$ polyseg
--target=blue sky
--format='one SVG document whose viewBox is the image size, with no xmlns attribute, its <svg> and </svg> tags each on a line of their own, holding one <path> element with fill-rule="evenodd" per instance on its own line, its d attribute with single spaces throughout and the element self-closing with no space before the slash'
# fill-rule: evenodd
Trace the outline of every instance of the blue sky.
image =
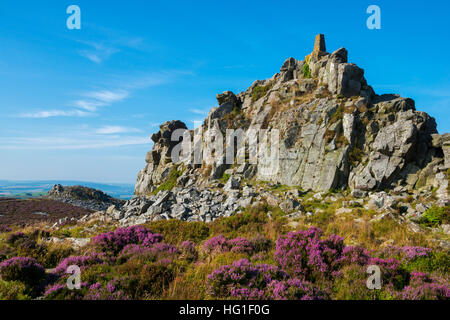
<svg viewBox="0 0 450 320">
<path fill-rule="evenodd" d="M 427 112 L 437 120 L 439 133 L 450 132 L 450 65 L 448 61 L 450 46 L 448 41 L 450 5 L 448 1 L 205 1 L 108 1 L 104 0 L 40 1 L 2 0 L 0 11 L 0 179 L 71 179 L 101 182 L 134 182 L 138 172 L 144 165 L 145 153 L 152 148 L 149 137 L 163 121 L 178 119 L 193 127 L 194 121 L 203 119 L 210 108 L 216 106 L 215 95 L 226 90 L 243 91 L 255 80 L 269 78 L 278 71 L 284 60 L 291 56 L 301 60 L 312 51 L 315 33 L 325 33 L 329 53 L 343 46 L 349 50 L 349 60 L 365 69 L 367 79 L 377 93 L 397 93 L 415 99 L 417 109 Z M 66 8 L 73 3 L 81 8 L 82 30 L 68 30 L 66 26 Z M 372 4 L 380 6 L 382 15 L 381 30 L 370 30 L 366 27 L 367 7 Z"/>
</svg>

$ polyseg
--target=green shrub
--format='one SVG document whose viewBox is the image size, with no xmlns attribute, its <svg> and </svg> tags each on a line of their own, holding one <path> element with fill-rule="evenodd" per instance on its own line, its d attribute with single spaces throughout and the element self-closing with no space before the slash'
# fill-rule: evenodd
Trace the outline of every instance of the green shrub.
<svg viewBox="0 0 450 320">
<path fill-rule="evenodd" d="M 9 246 L 4 243 L 0 243 L 0 263 L 13 257 L 13 256 L 17 256 L 15 254 L 15 250 Z"/>
<path fill-rule="evenodd" d="M 308 63 L 305 63 L 303 66 L 302 70 L 303 74 L 304 77 L 306 78 L 310 78 L 312 77 L 310 68 L 309 67 Z"/>
<path fill-rule="evenodd" d="M 216 235 L 221 234 L 228 237 L 235 237 L 239 235 L 262 233 L 264 229 L 264 224 L 268 221 L 267 212 L 267 208 L 260 208 L 260 210 L 254 210 L 246 211 L 240 214 L 225 218 L 220 218 L 214 221 L 210 226 L 212 235 Z"/>
<path fill-rule="evenodd" d="M 46 289 L 43 299 L 48 300 L 82 300 L 89 290 L 88 285 L 82 283 L 80 290 L 72 290 L 68 288 L 66 284 L 63 285 L 58 283 Z"/>
<path fill-rule="evenodd" d="M 316 214 L 311 217 L 311 222 L 312 220 L 313 224 L 323 228 L 324 227 L 326 227 L 334 218 L 334 214 L 327 210 L 325 210 Z"/>
<path fill-rule="evenodd" d="M 420 257 L 411 262 L 410 262 L 405 265 L 405 269 L 409 271 L 417 271 L 421 272 L 430 273 L 438 271 L 447 274 L 450 270 L 450 253 L 443 251 L 432 251 L 428 257 Z"/>
<path fill-rule="evenodd" d="M 30 298 L 26 293 L 26 288 L 24 284 L 20 282 L 14 281 L 8 282 L 0 279 L 0 300 L 29 300 Z"/>
<path fill-rule="evenodd" d="M 172 168 L 166 181 L 159 185 L 157 189 L 156 189 L 151 193 L 154 195 L 158 194 L 160 191 L 164 191 L 171 190 L 175 187 L 177 183 L 177 179 L 183 174 L 183 170 L 179 170 L 178 166 L 176 166 Z"/>
<path fill-rule="evenodd" d="M 356 147 L 355 146 L 349 154 L 349 160 L 352 166 L 356 167 L 362 160 L 364 153 L 360 148 Z"/>
<path fill-rule="evenodd" d="M 224 173 L 221 179 L 219 180 L 224 184 L 226 184 L 230 178 L 231 176 L 230 174 Z"/>
<path fill-rule="evenodd" d="M 270 187 L 271 190 L 277 192 L 286 192 L 296 187 L 292 187 L 285 185 L 281 184 L 277 184 Z"/>
<path fill-rule="evenodd" d="M 333 286 L 333 299 L 342 300 L 374 300 L 381 299 L 383 289 L 381 290 L 372 290 L 368 289 L 366 283 L 369 275 L 365 271 L 365 267 L 353 264 L 341 269 L 341 275 L 335 279 Z"/>
<path fill-rule="evenodd" d="M 199 222 L 189 222 L 174 219 L 170 220 L 163 220 L 149 223 L 144 226 L 149 228 L 152 232 L 162 234 L 166 242 L 174 244 L 179 244 L 184 241 L 189 240 L 198 243 L 208 238 L 210 234 L 210 229 L 207 223 Z"/>
<path fill-rule="evenodd" d="M 447 169 L 446 174 L 447 182 L 448 180 L 447 192 L 450 192 L 450 167 L 449 169 Z"/>
<path fill-rule="evenodd" d="M 130 261 L 119 267 L 119 273 L 125 276 L 120 281 L 118 285 L 118 289 L 123 291 L 125 294 L 133 299 L 154 298 L 160 298 L 166 288 L 168 288 L 174 277 L 174 273 L 172 267 L 169 265 L 165 265 L 157 263 L 150 264 L 142 263 L 142 261 L 136 260 L 130 260 Z"/>
<path fill-rule="evenodd" d="M 106 264 L 98 264 L 96 265 L 90 266 L 82 270 L 82 281 L 91 284 L 99 282 L 106 282 L 113 279 L 114 277 L 114 268 Z"/>
<path fill-rule="evenodd" d="M 420 224 L 427 227 L 437 227 L 442 224 L 444 223 L 445 224 L 449 223 L 450 218 L 450 214 L 449 212 L 450 207 L 437 207 L 433 206 L 427 210 L 419 220 L 419 224 Z"/>
<path fill-rule="evenodd" d="M 39 292 L 41 285 L 46 276 L 45 270 L 36 260 L 32 258 L 22 257 L 15 257 L 0 263 L 0 278 L 5 281 L 18 281 L 24 284 L 27 294 L 34 296 Z"/>
<path fill-rule="evenodd" d="M 64 259 L 72 255 L 75 251 L 74 249 L 70 247 L 58 246 L 52 248 L 48 250 L 48 252 L 45 256 L 38 260 L 44 267 L 50 269 L 54 268 Z"/>
<path fill-rule="evenodd" d="M 336 110 L 331 116 L 328 123 L 329 126 L 337 122 L 342 119 L 343 119 L 344 109 L 344 105 L 342 102 L 337 108 Z"/>
<path fill-rule="evenodd" d="M 265 96 L 272 86 L 272 84 L 267 84 L 269 85 L 261 86 L 257 86 L 253 89 L 252 96 L 252 102 L 254 102 L 260 99 L 261 97 Z"/>
</svg>

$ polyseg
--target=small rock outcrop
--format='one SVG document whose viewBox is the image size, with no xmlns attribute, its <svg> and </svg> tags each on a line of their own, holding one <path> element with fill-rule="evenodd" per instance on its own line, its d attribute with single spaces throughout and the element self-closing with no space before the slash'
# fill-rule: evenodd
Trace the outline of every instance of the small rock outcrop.
<svg viewBox="0 0 450 320">
<path fill-rule="evenodd" d="M 123 205 L 124 201 L 112 197 L 99 190 L 81 186 L 64 186 L 57 184 L 51 189 L 45 197 L 46 198 L 70 204 L 76 206 L 85 208 L 90 210 L 97 211 L 105 210 L 112 205 L 116 205 L 117 207 L 121 207 Z"/>
</svg>

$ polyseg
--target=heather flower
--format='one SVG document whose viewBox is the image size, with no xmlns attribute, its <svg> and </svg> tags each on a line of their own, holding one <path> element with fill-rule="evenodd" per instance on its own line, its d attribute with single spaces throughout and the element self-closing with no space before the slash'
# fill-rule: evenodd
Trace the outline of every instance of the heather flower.
<svg viewBox="0 0 450 320">
<path fill-rule="evenodd" d="M 1 225 L 0 228 L 0 233 L 7 233 L 12 231 L 12 229 L 8 227 Z"/>
<path fill-rule="evenodd" d="M 157 243 L 150 247 L 150 250 L 153 254 L 158 255 L 173 255 L 180 254 L 180 252 L 176 246 L 170 244 L 164 243 Z"/>
<path fill-rule="evenodd" d="M 96 283 L 92 285 L 89 287 L 89 290 L 97 290 L 101 288 L 102 287 L 101 283 Z"/>
<path fill-rule="evenodd" d="M 231 247 L 231 252 L 235 252 L 246 253 L 250 254 L 254 251 L 254 247 L 252 243 L 248 240 L 245 238 L 241 237 L 237 237 L 228 241 L 228 246 Z"/>
<path fill-rule="evenodd" d="M 73 256 L 66 258 L 63 260 L 61 262 L 56 268 L 54 273 L 60 275 L 60 276 L 66 273 L 68 267 L 74 265 L 78 266 L 82 270 L 88 267 L 95 265 L 104 263 L 104 257 L 100 254 L 96 253 L 92 253 L 92 254 L 85 256 Z"/>
<path fill-rule="evenodd" d="M 109 293 L 114 293 L 116 289 L 117 282 L 118 281 L 114 280 L 109 282 L 108 283 L 106 287 Z"/>
<path fill-rule="evenodd" d="M 126 245 L 131 244 L 140 244 L 144 246 L 150 246 L 156 243 L 161 242 L 163 238 L 162 235 L 153 233 L 148 229 L 142 226 L 133 226 L 128 228 L 120 228 L 112 232 L 101 234 L 93 238 L 92 242 L 95 246 L 99 247 L 102 251 L 113 255 L 117 255 Z"/>
<path fill-rule="evenodd" d="M 230 295 L 235 298 L 237 298 L 243 300 L 259 300 L 264 299 L 265 293 L 265 291 L 257 288 L 249 288 L 247 287 L 243 288 L 239 288 L 231 287 L 230 290 Z"/>
<path fill-rule="evenodd" d="M 228 241 L 223 235 L 219 235 L 219 236 L 214 237 L 207 240 L 203 245 L 203 250 L 208 253 L 210 254 L 218 252 L 222 252 L 229 251 L 230 249 Z"/>
<path fill-rule="evenodd" d="M 266 252 L 270 250 L 272 247 L 272 241 L 260 235 L 257 235 L 256 237 L 250 240 L 251 242 L 251 244 L 255 253 L 266 251 Z"/>
<path fill-rule="evenodd" d="M 197 260 L 198 256 L 198 254 L 195 243 L 194 243 L 191 241 L 185 241 L 181 243 L 180 248 L 182 253 L 182 257 L 183 257 L 189 261 L 193 261 Z"/>
<path fill-rule="evenodd" d="M 172 263 L 174 261 L 170 258 L 162 258 L 157 261 L 156 262 L 157 265 L 165 266 L 166 267 Z"/>
<path fill-rule="evenodd" d="M 132 257 L 139 256 L 141 256 L 150 252 L 150 248 L 135 244 L 129 244 L 128 246 L 127 244 L 119 254 L 117 260 L 119 264 L 121 264 L 125 262 Z"/>
<path fill-rule="evenodd" d="M 164 259 L 170 259 L 180 254 L 180 252 L 177 247 L 170 244 L 162 243 L 156 243 L 149 247 L 141 246 L 143 245 L 132 244 L 125 246 L 123 250 L 120 253 L 117 260 L 119 263 L 123 263 L 131 259 L 137 259 L 151 261 L 158 261 Z"/>
<path fill-rule="evenodd" d="M 56 283 L 50 287 L 45 291 L 44 296 L 48 296 L 52 295 L 56 292 L 58 292 L 66 288 L 66 285 L 61 285 L 63 284 Z"/>
<path fill-rule="evenodd" d="M 276 246 L 275 259 L 282 268 L 293 275 L 295 275 L 309 278 L 318 275 L 329 276 L 335 269 L 336 261 L 341 257 L 344 246 L 342 238 L 332 234 L 329 238 L 322 240 L 320 239 L 322 232 L 319 228 L 313 227 L 305 231 L 291 232 L 284 236 L 277 238 Z"/>
<path fill-rule="evenodd" d="M 449 287 L 439 285 L 432 283 L 425 283 L 420 286 L 415 287 L 413 286 L 408 286 L 403 289 L 402 294 L 402 299 L 409 300 L 450 300 L 450 291 Z"/>
<path fill-rule="evenodd" d="M 401 289 L 408 283 L 409 279 L 409 274 L 406 270 L 402 268 L 401 263 L 397 260 L 392 258 L 388 259 L 383 259 L 376 257 L 369 260 L 369 265 L 374 265 L 378 266 L 381 270 L 382 280 L 385 285 L 392 285 L 396 289 Z"/>
<path fill-rule="evenodd" d="M 269 285 L 267 290 L 269 298 L 273 300 L 322 300 L 327 299 L 327 295 L 318 288 L 309 282 L 294 278 L 295 279 L 291 279 L 280 281 L 272 281 Z"/>
<path fill-rule="evenodd" d="M 96 283 L 90 286 L 88 290 L 84 295 L 83 300 L 127 300 L 130 298 L 120 290 L 116 290 L 118 282 L 118 280 L 113 280 L 107 283 L 106 287 L 100 283 Z"/>
<path fill-rule="evenodd" d="M 411 272 L 410 276 L 411 276 L 410 282 L 413 283 L 422 283 L 426 282 L 427 283 L 431 283 L 433 280 L 428 274 L 420 272 Z"/>
<path fill-rule="evenodd" d="M 238 299 L 261 299 L 267 296 L 266 290 L 268 285 L 274 280 L 282 280 L 287 279 L 288 275 L 277 267 L 275 266 L 262 264 L 254 265 L 246 259 L 241 259 L 230 265 L 223 266 L 217 269 L 209 275 L 207 281 L 209 294 L 218 298 L 226 298 L 231 296 Z"/>
<path fill-rule="evenodd" d="M 427 274 L 423 273 L 416 272 L 412 272 L 411 277 L 410 284 L 404 288 L 401 293 L 401 298 L 407 300 L 450 300 L 450 287 L 447 285 L 441 285 Z"/>
<path fill-rule="evenodd" d="M 85 282 L 80 283 L 80 289 L 75 290 L 71 290 L 65 285 L 58 283 L 54 284 L 47 288 L 44 294 L 43 298 L 47 300 L 82 300 L 84 296 L 91 286 L 90 286 Z"/>
<path fill-rule="evenodd" d="M 265 251 L 269 250 L 271 246 L 271 242 L 267 239 L 259 236 L 251 240 L 242 237 L 238 237 L 233 239 L 226 239 L 223 235 L 219 235 L 208 240 L 203 244 L 203 249 L 206 253 L 210 254 L 226 252 L 232 252 L 241 253 L 252 254 L 256 252 Z"/>
<path fill-rule="evenodd" d="M 25 241 L 26 240 L 30 238 L 22 232 L 18 232 L 16 233 L 10 234 L 6 239 L 6 241 L 9 245 L 14 246 L 19 242 Z"/>
<path fill-rule="evenodd" d="M 340 268 L 345 265 L 355 264 L 363 266 L 368 264 L 371 258 L 369 251 L 368 251 L 364 248 L 357 246 L 346 246 L 342 251 L 340 258 L 336 260 L 335 264 Z"/>
<path fill-rule="evenodd" d="M 403 247 L 395 246 L 388 246 L 381 250 L 378 254 L 379 257 L 386 258 L 395 258 L 399 260 L 403 263 L 409 263 L 416 260 L 416 259 L 429 257 L 433 249 L 423 247 L 415 246 L 407 246 Z"/>
<path fill-rule="evenodd" d="M 415 246 L 407 246 L 402 248 L 402 252 L 404 256 L 404 259 L 408 261 L 409 262 L 421 257 L 428 257 L 429 255 L 432 251 L 430 248 L 419 247 Z"/>
<path fill-rule="evenodd" d="M 30 287 L 34 287 L 40 284 L 40 282 L 44 279 L 45 275 L 45 270 L 36 260 L 32 258 L 22 257 L 15 257 L 0 263 L 0 275 L 3 280 L 8 281 L 19 281 L 25 284 Z"/>
</svg>

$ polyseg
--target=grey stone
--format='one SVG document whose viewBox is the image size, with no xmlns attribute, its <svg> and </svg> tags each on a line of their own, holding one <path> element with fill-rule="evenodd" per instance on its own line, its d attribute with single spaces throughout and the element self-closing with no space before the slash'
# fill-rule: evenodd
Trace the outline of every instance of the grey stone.
<svg viewBox="0 0 450 320">
<path fill-rule="evenodd" d="M 240 187 L 241 182 L 241 178 L 237 176 L 231 176 L 228 180 L 228 181 L 224 187 L 224 189 L 225 191 L 238 190 Z"/>
<path fill-rule="evenodd" d="M 286 213 L 291 213 L 294 211 L 301 210 L 300 205 L 300 203 L 293 199 L 287 199 L 280 203 L 279 207 Z"/>
</svg>

